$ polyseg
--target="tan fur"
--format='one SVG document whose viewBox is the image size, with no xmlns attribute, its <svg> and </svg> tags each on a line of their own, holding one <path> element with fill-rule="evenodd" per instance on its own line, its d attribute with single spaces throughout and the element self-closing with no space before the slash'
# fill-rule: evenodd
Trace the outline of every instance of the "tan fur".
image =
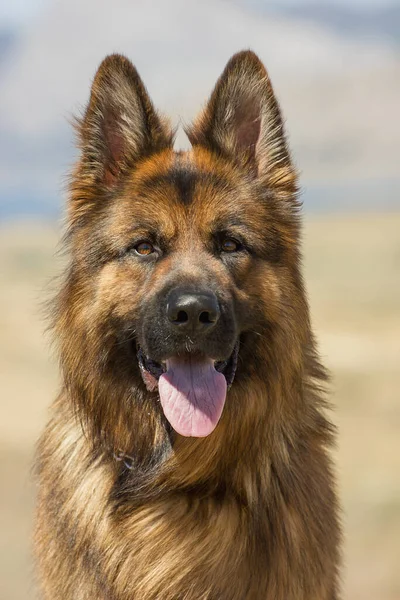
<svg viewBox="0 0 400 600">
<path fill-rule="evenodd" d="M 188 153 L 174 153 L 170 128 L 156 113 L 133 66 L 122 56 L 107 57 L 96 75 L 88 108 L 78 128 L 81 157 L 71 180 L 68 244 L 71 261 L 53 309 L 53 324 L 60 355 L 63 385 L 38 448 L 37 467 L 39 484 L 35 545 L 43 600 L 337 600 L 340 535 L 333 478 L 328 452 L 334 430 L 326 418 L 323 388 L 326 375 L 317 358 L 299 264 L 299 207 L 297 199 L 297 176 L 287 148 L 280 113 L 266 70 L 254 54 L 246 52 L 234 55 L 220 79 L 205 110 L 188 133 L 194 148 Z M 172 276 L 180 281 L 199 281 L 211 276 L 221 291 L 254 320 L 243 333 L 237 373 L 217 429 L 206 438 L 187 438 L 169 433 L 156 393 L 147 392 L 121 349 L 120 328 L 131 322 L 130 337 L 138 336 L 136 317 Z M 233 230 L 242 227 L 251 240 L 253 252 L 241 254 L 229 268 L 209 247 L 216 222 L 230 222 Z M 171 249 L 151 268 L 131 259 L 127 250 L 134 234 L 145 236 L 153 224 Z M 186 179 L 190 182 L 190 202 L 183 195 Z M 244 219 L 245 225 L 236 223 L 237 214 Z M 186 176 L 177 183 L 175 172 Z"/>
</svg>

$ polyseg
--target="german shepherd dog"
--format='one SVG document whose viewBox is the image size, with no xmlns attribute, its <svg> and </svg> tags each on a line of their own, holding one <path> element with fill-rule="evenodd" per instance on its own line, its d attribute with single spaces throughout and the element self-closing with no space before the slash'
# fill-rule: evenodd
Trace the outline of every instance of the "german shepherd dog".
<svg viewBox="0 0 400 600">
<path fill-rule="evenodd" d="M 255 54 L 246 50 L 231 57 L 200 117 L 187 131 L 192 148 L 186 152 L 173 151 L 173 132 L 156 111 L 134 66 L 120 54 L 106 57 L 95 77 L 87 110 L 77 124 L 80 158 L 71 178 L 67 239 L 70 261 L 52 312 L 62 371 L 62 388 L 38 447 L 37 465 L 39 485 L 35 543 L 40 583 L 45 600 L 337 600 L 340 538 L 337 501 L 329 454 L 334 432 L 325 414 L 324 386 L 327 374 L 318 361 L 300 267 L 298 178 L 288 150 L 280 110 L 266 70 Z"/>
</svg>

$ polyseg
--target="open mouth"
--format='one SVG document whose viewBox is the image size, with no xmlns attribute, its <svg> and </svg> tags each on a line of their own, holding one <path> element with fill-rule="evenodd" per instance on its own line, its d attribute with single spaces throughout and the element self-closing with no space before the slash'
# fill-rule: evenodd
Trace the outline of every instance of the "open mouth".
<svg viewBox="0 0 400 600">
<path fill-rule="evenodd" d="M 237 342 L 229 358 L 224 361 L 215 361 L 209 357 L 189 354 L 173 357 L 162 363 L 155 362 L 144 354 L 140 347 L 137 356 L 143 380 L 147 388 L 151 391 L 158 389 L 160 400 L 165 416 L 176 431 L 184 436 L 203 437 L 208 435 L 215 429 L 223 410 L 227 390 L 231 385 L 234 379 L 236 371 L 239 347 L 239 342 Z"/>
<path fill-rule="evenodd" d="M 146 386 L 149 391 L 154 391 L 157 389 L 158 381 L 161 375 L 167 371 L 166 362 L 159 363 L 146 356 L 140 346 L 137 353 L 138 362 L 142 377 Z M 214 367 L 217 372 L 222 373 L 225 377 L 228 389 L 229 389 L 233 382 L 236 372 L 239 348 L 239 340 L 235 345 L 230 357 L 224 361 L 214 361 Z"/>
</svg>

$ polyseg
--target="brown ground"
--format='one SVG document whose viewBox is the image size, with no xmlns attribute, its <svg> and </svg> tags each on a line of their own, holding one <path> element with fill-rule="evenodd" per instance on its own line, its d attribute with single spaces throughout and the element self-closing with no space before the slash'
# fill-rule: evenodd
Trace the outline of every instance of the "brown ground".
<svg viewBox="0 0 400 600">
<path fill-rule="evenodd" d="M 371 216 L 319 217 L 308 221 L 305 231 L 305 266 L 315 330 L 320 341 L 321 354 L 333 373 L 334 418 L 340 431 L 337 459 L 340 488 L 344 506 L 344 526 L 346 535 L 344 583 L 344 600 L 400 600 L 400 399 L 400 215 Z M 43 290 L 50 277 L 56 273 L 61 261 L 53 257 L 57 238 L 57 231 L 48 226 L 20 225 L 0 228 L 0 362 L 1 384 L 0 423 L 0 599 L 5 600 L 28 600 L 34 598 L 31 570 L 30 539 L 34 490 L 29 471 L 34 443 L 46 419 L 46 409 L 57 389 L 56 365 L 50 359 L 48 342 L 43 333 L 40 303 L 45 297 Z"/>
</svg>

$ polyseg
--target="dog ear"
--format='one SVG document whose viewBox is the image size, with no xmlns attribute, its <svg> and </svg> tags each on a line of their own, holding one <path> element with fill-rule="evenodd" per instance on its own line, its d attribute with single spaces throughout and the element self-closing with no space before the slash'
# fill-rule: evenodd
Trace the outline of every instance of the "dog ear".
<svg viewBox="0 0 400 600">
<path fill-rule="evenodd" d="M 296 175 L 293 168 L 285 136 L 281 113 L 267 71 L 257 56 L 252 51 L 244 51 L 236 54 L 230 59 L 216 85 L 205 109 L 195 123 L 186 132 L 192 145 L 205 147 L 232 160 L 250 170 L 267 183 L 277 189 L 292 188 L 294 193 L 296 186 Z"/>
<path fill-rule="evenodd" d="M 109 190 L 116 184 L 120 175 L 126 168 L 131 167 L 142 157 L 173 146 L 173 134 L 168 125 L 159 117 L 135 68 L 129 60 L 121 55 L 116 54 L 106 57 L 99 67 L 94 79 L 89 103 L 83 118 L 77 125 L 80 147 L 82 151 L 81 172 L 87 183 L 104 185 Z"/>
</svg>

